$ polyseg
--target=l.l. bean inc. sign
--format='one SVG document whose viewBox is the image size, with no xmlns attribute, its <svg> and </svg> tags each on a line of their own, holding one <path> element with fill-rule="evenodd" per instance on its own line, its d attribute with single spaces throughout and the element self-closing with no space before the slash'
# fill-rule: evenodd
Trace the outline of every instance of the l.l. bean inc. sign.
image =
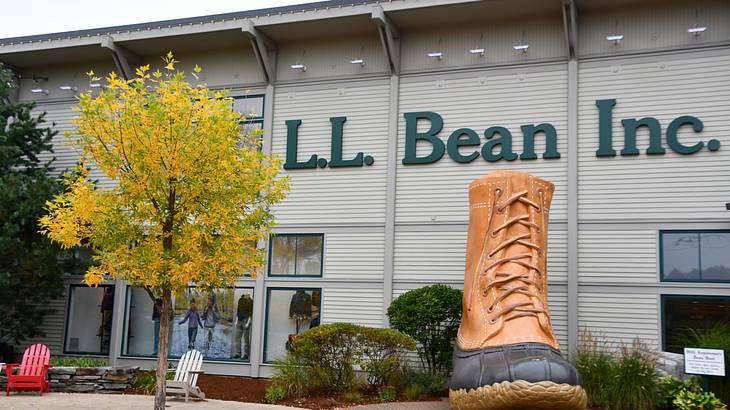
<svg viewBox="0 0 730 410">
<path fill-rule="evenodd" d="M 402 160 L 403 165 L 430 164 L 441 160 L 446 152 L 454 162 L 469 163 L 481 157 L 488 162 L 538 159 L 538 155 L 535 151 L 535 141 L 539 136 L 545 139 L 545 151 L 541 154 L 543 159 L 556 159 L 562 157 L 557 147 L 558 133 L 551 123 L 529 124 L 520 126 L 523 144 L 521 152 L 516 152 L 512 139 L 512 131 L 502 126 L 491 126 L 483 131 L 484 140 L 472 128 L 459 128 L 451 132 L 445 143 L 439 136 L 443 129 L 443 118 L 436 112 L 404 112 L 405 128 L 405 148 Z M 720 147 L 720 140 L 712 139 L 706 142 L 698 140 L 691 144 L 679 141 L 678 134 L 681 127 L 690 127 L 696 133 L 700 133 L 704 126 L 699 118 L 689 115 L 682 115 L 672 120 L 663 132 L 659 121 L 652 117 L 622 119 L 624 145 L 618 155 L 630 156 L 639 155 L 641 147 L 647 155 L 662 155 L 666 153 L 665 144 L 671 151 L 685 155 L 694 154 L 705 147 L 710 151 L 717 151 Z M 371 166 L 376 160 L 372 155 L 360 152 L 352 158 L 343 158 L 344 125 L 347 119 L 341 116 L 331 118 L 331 147 L 328 160 L 319 153 L 312 153 L 306 161 L 298 161 L 298 130 L 303 120 L 287 120 L 287 145 L 285 170 L 303 169 Z M 597 157 L 612 157 L 617 155 L 613 144 L 613 109 L 617 103 L 615 99 L 596 100 L 599 120 Z M 643 127 L 649 131 L 649 147 L 637 146 L 637 131 Z M 419 131 L 419 124 L 428 126 L 426 131 Z M 417 149 L 418 145 L 425 154 L 418 155 Z"/>
</svg>

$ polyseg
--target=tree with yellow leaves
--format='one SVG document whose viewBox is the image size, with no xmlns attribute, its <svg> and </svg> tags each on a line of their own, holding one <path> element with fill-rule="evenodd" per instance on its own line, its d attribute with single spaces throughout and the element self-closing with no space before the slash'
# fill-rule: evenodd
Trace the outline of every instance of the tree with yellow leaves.
<svg viewBox="0 0 730 410">
<path fill-rule="evenodd" d="M 232 286 L 235 279 L 248 272 L 254 274 L 264 263 L 264 255 L 256 244 L 267 237 L 274 222 L 270 207 L 284 198 L 289 188 L 288 178 L 279 176 L 281 161 L 261 152 L 258 134 L 245 135 L 239 125 L 244 118 L 232 109 L 232 102 L 225 92 L 187 83 L 185 73 L 176 69 L 173 54 L 168 52 L 163 70 L 151 71 L 149 65 L 138 67 L 134 79 L 124 80 L 112 73 L 106 79 L 106 87 L 97 93 L 81 93 L 78 104 L 77 135 L 68 138 L 83 149 L 84 157 L 116 183 L 113 189 L 97 189 L 83 166 L 67 178 L 65 192 L 47 204 L 48 214 L 40 220 L 42 233 L 66 248 L 85 246 L 93 250 L 96 264 L 85 273 L 86 285 L 97 286 L 106 278 L 125 279 L 130 285 L 145 288 L 160 312 L 155 409 L 164 409 L 169 330 L 173 295 L 180 295 L 191 283 L 206 288 Z"/>
</svg>

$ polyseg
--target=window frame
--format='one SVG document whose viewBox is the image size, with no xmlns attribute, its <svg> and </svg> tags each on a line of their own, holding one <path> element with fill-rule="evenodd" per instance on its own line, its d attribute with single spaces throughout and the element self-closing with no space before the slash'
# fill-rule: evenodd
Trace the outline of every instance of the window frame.
<svg viewBox="0 0 730 410">
<path fill-rule="evenodd" d="M 110 333 L 110 339 L 109 352 L 105 353 L 100 351 L 99 352 L 81 351 L 69 351 L 67 346 L 69 339 L 68 339 L 70 312 L 73 292 L 72 288 L 91 288 L 93 287 L 82 284 L 68 284 L 68 293 L 64 324 L 65 322 L 64 331 L 63 346 L 62 350 L 64 355 L 88 356 L 105 357 L 110 357 L 112 349 L 111 348 L 113 341 Z M 116 284 L 100 284 L 94 288 L 112 288 L 115 299 L 114 303 L 115 307 L 117 303 L 116 298 Z M 112 309 L 112 332 L 114 329 L 114 309 Z"/>
<path fill-rule="evenodd" d="M 273 278 L 281 277 L 298 278 L 323 278 L 324 267 L 325 263 L 325 237 L 324 233 L 282 233 L 280 234 L 271 234 L 269 238 L 267 264 L 267 276 Z M 322 242 L 320 253 L 321 261 L 319 274 L 299 275 L 295 273 L 291 274 L 272 274 L 273 244 L 275 237 L 316 237 L 314 236 L 320 237 Z M 296 270 L 297 255 L 295 253 L 295 258 L 294 265 Z"/>
<path fill-rule="evenodd" d="M 714 301 L 721 300 L 730 301 L 730 295 L 726 296 L 720 295 L 706 295 L 684 294 L 660 294 L 660 334 L 662 351 L 667 351 L 667 347 L 666 326 L 666 304 L 668 300 L 675 299 L 687 299 L 691 298 L 697 300 Z"/>
<path fill-rule="evenodd" d="M 268 342 L 269 312 L 272 290 L 277 291 L 285 291 L 289 290 L 294 291 L 300 290 L 309 291 L 320 291 L 319 317 L 320 321 L 320 325 L 325 324 L 322 321 L 324 310 L 323 311 L 324 290 L 321 286 L 319 287 L 304 286 L 298 287 L 275 287 L 266 287 L 266 296 L 264 313 L 263 340 L 263 345 L 261 349 L 262 356 L 260 360 L 261 364 L 272 364 L 275 362 L 275 358 L 269 359 L 267 358 Z"/>
<path fill-rule="evenodd" d="M 130 295 L 129 291 L 134 287 L 128 284 L 125 287 L 124 321 L 122 324 L 122 337 L 120 341 L 119 358 L 144 359 L 155 359 L 157 355 L 138 355 L 125 353 L 124 346 L 128 329 L 128 306 Z M 219 363 L 228 363 L 246 365 L 251 365 L 251 353 L 250 351 L 248 360 L 223 359 L 203 357 L 204 362 Z M 248 289 L 252 291 L 252 298 L 255 299 L 255 286 L 232 286 L 233 289 Z M 182 356 L 174 356 L 170 354 L 170 349 L 168 349 L 168 359 L 178 359 Z M 253 316 L 252 319 L 252 332 L 251 339 L 253 339 Z M 174 324 L 174 317 L 170 324 L 171 328 Z M 187 286 L 187 288 L 197 288 L 197 286 Z M 172 306 L 174 309 L 174 295 L 172 301 Z M 251 342 L 251 350 L 252 352 L 253 342 Z M 254 300 L 254 310 L 256 305 Z"/>
<path fill-rule="evenodd" d="M 659 251 L 659 276 L 660 282 L 697 283 L 730 283 L 730 277 L 726 280 L 716 279 L 702 279 L 702 260 L 701 253 L 702 249 L 701 242 L 701 234 L 705 233 L 730 234 L 730 230 L 726 229 L 699 229 L 693 230 L 689 229 L 679 230 L 670 229 L 666 230 L 658 230 L 659 239 L 658 243 Z M 697 234 L 698 238 L 698 247 L 699 279 L 675 279 L 667 278 L 664 271 L 664 234 Z"/>
</svg>

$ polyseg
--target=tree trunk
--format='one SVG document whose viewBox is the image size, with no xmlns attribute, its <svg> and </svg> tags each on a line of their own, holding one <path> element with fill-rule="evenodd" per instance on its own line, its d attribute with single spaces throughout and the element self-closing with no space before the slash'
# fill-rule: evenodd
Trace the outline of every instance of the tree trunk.
<svg viewBox="0 0 730 410">
<path fill-rule="evenodd" d="M 164 410 L 166 398 L 166 376 L 168 364 L 169 331 L 171 324 L 171 315 L 172 309 L 171 292 L 164 289 L 162 297 L 162 305 L 160 311 L 160 333 L 158 338 L 156 384 L 156 392 L 154 406 L 154 410 Z"/>
</svg>

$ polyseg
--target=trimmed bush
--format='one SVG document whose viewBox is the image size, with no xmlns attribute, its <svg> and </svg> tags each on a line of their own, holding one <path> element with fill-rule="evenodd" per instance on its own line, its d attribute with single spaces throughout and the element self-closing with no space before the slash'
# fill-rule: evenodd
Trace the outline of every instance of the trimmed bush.
<svg viewBox="0 0 730 410">
<path fill-rule="evenodd" d="M 451 370 L 453 347 L 461 317 L 461 310 L 462 292 L 445 285 L 433 285 L 409 291 L 401 295 L 392 302 L 387 312 L 391 326 L 416 340 L 418 355 L 424 367 L 433 373 L 445 373 Z"/>
<path fill-rule="evenodd" d="M 290 358 L 284 361 L 296 360 L 305 370 L 311 384 L 333 392 L 352 391 L 356 383 L 354 366 L 358 365 L 367 373 L 368 381 L 375 386 L 380 386 L 402 375 L 404 367 L 403 357 L 406 352 L 415 348 L 415 340 L 395 330 L 372 328 L 346 323 L 334 323 L 315 327 L 297 335 L 293 342 L 293 348 L 289 353 Z"/>
</svg>

